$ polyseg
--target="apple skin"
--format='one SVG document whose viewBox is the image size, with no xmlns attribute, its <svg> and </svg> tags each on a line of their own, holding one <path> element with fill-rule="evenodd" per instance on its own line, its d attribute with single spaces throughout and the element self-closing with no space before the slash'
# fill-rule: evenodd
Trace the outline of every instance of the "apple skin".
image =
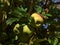
<svg viewBox="0 0 60 45">
<path fill-rule="evenodd" d="M 17 23 L 14 27 L 13 29 L 14 33 L 16 30 L 17 34 L 19 34 L 19 30 L 17 29 L 21 26 Z"/>
<path fill-rule="evenodd" d="M 40 15 L 42 14 L 34 13 L 30 16 L 34 18 L 36 24 L 37 21 L 42 22 L 44 21 L 42 16 Z"/>
<path fill-rule="evenodd" d="M 29 34 L 32 32 L 26 24 L 24 27 L 23 25 L 23 32 Z"/>
<path fill-rule="evenodd" d="M 34 13 L 30 16 L 34 18 L 35 23 L 37 23 L 37 21 L 42 22 L 44 21 L 42 15 L 43 14 Z M 36 24 L 36 26 L 40 26 L 42 24 L 40 23 L 41 24 Z"/>
</svg>

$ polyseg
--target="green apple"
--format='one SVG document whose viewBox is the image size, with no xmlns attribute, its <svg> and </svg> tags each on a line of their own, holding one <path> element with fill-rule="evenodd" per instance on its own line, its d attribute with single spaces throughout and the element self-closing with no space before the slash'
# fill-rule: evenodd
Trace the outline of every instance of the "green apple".
<svg viewBox="0 0 60 45">
<path fill-rule="evenodd" d="M 19 29 L 20 25 L 18 23 L 14 26 L 13 30 L 15 33 L 15 30 L 18 34 L 19 32 L 18 27 Z"/>
<path fill-rule="evenodd" d="M 24 27 L 23 25 L 23 32 L 29 34 L 32 32 L 26 24 Z"/>
</svg>

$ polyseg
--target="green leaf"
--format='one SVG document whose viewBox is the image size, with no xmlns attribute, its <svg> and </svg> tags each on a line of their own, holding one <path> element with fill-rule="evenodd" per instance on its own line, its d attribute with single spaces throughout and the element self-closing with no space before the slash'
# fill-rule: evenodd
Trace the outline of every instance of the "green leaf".
<svg viewBox="0 0 60 45">
<path fill-rule="evenodd" d="M 48 37 L 48 42 L 51 43 L 51 39 L 49 38 Z"/>
<path fill-rule="evenodd" d="M 13 12 L 13 14 L 14 16 L 19 18 L 22 17 L 26 16 L 27 14 L 26 10 L 27 12 L 27 8 L 19 7 L 17 7 Z"/>
<path fill-rule="evenodd" d="M 58 41 L 58 38 L 56 38 L 50 39 L 49 37 L 48 42 L 52 45 L 57 45 Z"/>
<path fill-rule="evenodd" d="M 19 18 L 23 16 L 22 13 L 17 10 L 14 10 L 13 14 L 14 16 Z"/>
<path fill-rule="evenodd" d="M 50 16 L 51 17 L 53 15 L 49 14 L 43 14 L 43 16 Z"/>
<path fill-rule="evenodd" d="M 13 22 L 18 21 L 20 20 L 17 18 L 9 18 L 6 22 L 7 25 L 11 25 Z"/>
<path fill-rule="evenodd" d="M 22 10 L 22 12 L 26 12 L 27 10 L 27 8 L 24 9 L 23 7 L 17 7 L 17 10 L 21 12 Z"/>
<path fill-rule="evenodd" d="M 37 13 L 41 13 L 42 9 L 40 6 L 36 6 L 35 9 Z"/>
<path fill-rule="evenodd" d="M 58 38 L 55 38 L 53 44 L 53 45 L 57 45 L 58 41 Z"/>
</svg>

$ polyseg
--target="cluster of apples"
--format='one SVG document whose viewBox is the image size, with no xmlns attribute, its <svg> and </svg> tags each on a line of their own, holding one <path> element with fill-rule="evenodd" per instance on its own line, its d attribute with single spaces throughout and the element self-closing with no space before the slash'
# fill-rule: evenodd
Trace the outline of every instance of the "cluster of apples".
<svg viewBox="0 0 60 45">
<path fill-rule="evenodd" d="M 38 22 L 36 21 L 43 22 L 44 21 L 43 17 L 40 15 L 42 14 L 34 13 L 30 16 L 34 19 L 35 23 Z M 28 25 L 24 25 L 23 28 L 23 32 L 29 34 L 33 32 L 29 29 Z M 19 30 L 17 28 L 21 27 L 20 26 L 19 24 L 16 24 L 13 30 L 18 32 L 19 34 Z M 35 24 L 37 25 L 35 26 L 40 26 L 40 24 Z"/>
</svg>

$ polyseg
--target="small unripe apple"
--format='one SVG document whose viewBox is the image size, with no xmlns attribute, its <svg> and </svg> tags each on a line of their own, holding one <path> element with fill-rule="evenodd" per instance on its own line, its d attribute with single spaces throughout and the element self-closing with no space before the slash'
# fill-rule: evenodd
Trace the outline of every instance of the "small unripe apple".
<svg viewBox="0 0 60 45">
<path fill-rule="evenodd" d="M 26 24 L 24 27 L 23 25 L 23 32 L 29 34 L 32 32 Z"/>
<path fill-rule="evenodd" d="M 37 21 L 42 22 L 44 21 L 42 16 L 40 15 L 42 14 L 34 13 L 30 16 L 34 18 L 36 24 Z"/>
<path fill-rule="evenodd" d="M 16 31 L 18 35 L 19 31 L 18 28 L 21 26 L 17 23 L 14 27 L 13 29 L 14 33 Z"/>
</svg>

